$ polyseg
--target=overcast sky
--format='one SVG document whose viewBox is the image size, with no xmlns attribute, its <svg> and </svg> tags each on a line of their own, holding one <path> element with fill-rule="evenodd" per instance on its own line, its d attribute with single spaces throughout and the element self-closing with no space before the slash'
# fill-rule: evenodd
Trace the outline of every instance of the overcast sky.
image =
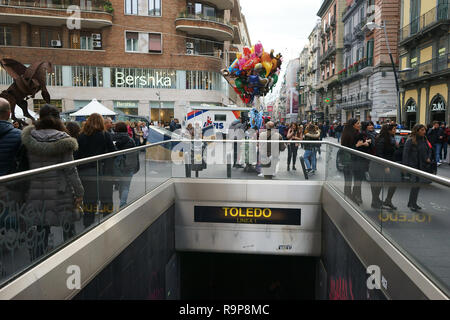
<svg viewBox="0 0 450 320">
<path fill-rule="evenodd" d="M 291 59 L 297 58 L 306 43 L 309 36 L 318 18 L 316 14 L 320 8 L 322 0 L 240 0 L 243 14 L 246 18 L 252 44 L 261 41 L 266 52 L 274 49 L 276 53 L 280 52 L 284 58 L 283 67 L 287 67 L 287 62 Z"/>
</svg>

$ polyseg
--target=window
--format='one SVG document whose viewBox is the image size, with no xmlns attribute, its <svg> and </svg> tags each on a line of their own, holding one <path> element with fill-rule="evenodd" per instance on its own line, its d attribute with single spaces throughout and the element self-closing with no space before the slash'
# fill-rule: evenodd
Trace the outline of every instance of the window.
<svg viewBox="0 0 450 320">
<path fill-rule="evenodd" d="M 201 90 L 215 90 L 220 91 L 222 88 L 221 83 L 222 79 L 219 73 L 203 71 L 186 71 L 186 89 Z"/>
<path fill-rule="evenodd" d="M 0 85 L 3 85 L 8 86 L 12 84 L 13 83 L 13 79 L 6 71 L 1 65 L 0 68 Z"/>
<path fill-rule="evenodd" d="M 138 14 L 138 0 L 125 0 L 125 14 L 136 15 Z"/>
<path fill-rule="evenodd" d="M 149 10 L 148 15 L 151 16 L 161 16 L 161 0 L 147 0 L 149 1 L 148 6 L 149 4 Z"/>
<path fill-rule="evenodd" d="M 369 66 L 371 66 L 373 65 L 373 61 L 374 45 L 374 40 L 372 39 L 367 42 L 367 62 Z"/>
<path fill-rule="evenodd" d="M 2 26 L 0 26 L 0 45 L 10 45 L 12 44 L 11 37 L 11 33 L 12 31 L 10 27 Z"/>
<path fill-rule="evenodd" d="M 85 50 L 93 50 L 93 41 L 92 34 L 82 34 L 80 38 L 80 49 Z"/>
<path fill-rule="evenodd" d="M 136 32 L 126 32 L 126 51 L 129 52 L 137 52 L 138 50 L 138 42 L 139 34 Z"/>
<path fill-rule="evenodd" d="M 40 109 L 48 103 L 45 100 L 41 99 L 33 99 L 33 106 L 34 112 L 39 113 Z M 60 111 L 58 112 L 62 112 L 62 100 L 50 100 L 50 104 L 55 107 Z"/>
<path fill-rule="evenodd" d="M 72 66 L 72 86 L 77 87 L 103 87 L 103 68 L 99 67 L 83 66 Z"/>
<path fill-rule="evenodd" d="M 410 68 L 416 68 L 418 64 L 417 49 L 416 50 L 415 48 L 410 51 Z"/>
<path fill-rule="evenodd" d="M 61 47 L 62 45 L 61 37 L 59 31 L 55 30 L 45 29 L 41 29 L 40 32 L 40 46 L 43 47 L 52 47 L 51 42 L 53 40 L 59 40 L 61 43 Z"/>
<path fill-rule="evenodd" d="M 53 65 L 53 72 L 51 73 L 47 73 L 46 76 L 46 80 L 47 86 L 61 86 L 63 85 L 62 76 L 62 66 L 58 65 Z"/>
<path fill-rule="evenodd" d="M 150 33 L 149 36 L 149 52 L 154 53 L 162 53 L 162 35 L 158 33 Z"/>
<path fill-rule="evenodd" d="M 226 115 L 222 114 L 215 114 L 215 118 L 214 121 L 226 121 L 226 117 L 227 119 Z"/>
</svg>

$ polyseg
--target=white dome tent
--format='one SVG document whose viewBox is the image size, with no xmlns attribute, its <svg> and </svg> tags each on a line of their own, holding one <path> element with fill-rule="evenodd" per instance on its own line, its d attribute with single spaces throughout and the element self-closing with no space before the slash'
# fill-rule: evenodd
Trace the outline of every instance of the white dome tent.
<svg viewBox="0 0 450 320">
<path fill-rule="evenodd" d="M 17 119 L 21 119 L 25 120 L 28 119 L 24 116 L 23 111 L 17 104 L 14 111 L 15 112 L 15 116 Z M 38 114 L 33 111 L 29 109 L 28 110 L 29 113 L 35 120 L 39 118 L 39 114 Z M 12 116 L 12 113 L 11 114 Z"/>
<path fill-rule="evenodd" d="M 91 102 L 81 109 L 75 112 L 70 114 L 71 117 L 87 117 L 94 113 L 97 113 L 103 116 L 115 116 L 118 114 L 117 113 L 109 109 L 95 99 L 94 98 Z"/>
</svg>

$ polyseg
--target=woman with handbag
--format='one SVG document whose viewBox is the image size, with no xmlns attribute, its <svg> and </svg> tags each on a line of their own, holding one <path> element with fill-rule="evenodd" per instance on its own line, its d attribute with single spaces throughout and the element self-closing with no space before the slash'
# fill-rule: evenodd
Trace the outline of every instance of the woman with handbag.
<svg viewBox="0 0 450 320">
<path fill-rule="evenodd" d="M 46 253 L 51 226 L 63 227 L 64 240 L 68 240 L 72 235 L 70 230 L 73 223 L 82 217 L 77 216 L 76 208 L 81 205 L 84 193 L 84 189 L 75 166 L 59 170 L 54 170 L 34 176 L 30 180 L 29 188 L 26 196 L 27 206 L 26 213 L 30 214 L 25 220 L 37 227 L 36 232 L 33 236 L 34 244 L 31 252 L 33 260 Z M 77 140 L 69 136 L 60 118 L 58 109 L 50 105 L 46 105 L 40 109 L 40 117 L 34 126 L 29 126 L 24 129 L 22 135 L 22 142 L 26 148 L 29 166 L 29 170 L 73 161 L 73 152 L 78 149 Z"/>
<path fill-rule="evenodd" d="M 303 131 L 302 127 L 298 127 L 297 122 L 296 124 L 295 122 L 291 124 L 287 134 L 287 140 L 292 141 L 299 141 L 303 139 Z M 288 154 L 287 167 L 287 171 L 290 171 L 290 166 L 291 160 L 292 158 L 293 165 L 292 170 L 296 170 L 295 164 L 296 164 L 297 155 L 299 144 L 297 143 L 289 143 L 288 146 Z"/>
<path fill-rule="evenodd" d="M 371 207 L 377 209 L 386 208 L 390 210 L 394 210 L 398 209 L 392 204 L 392 199 L 396 189 L 396 184 L 401 182 L 400 173 L 398 169 L 388 167 L 385 165 L 380 164 L 371 160 L 369 172 L 372 194 L 372 202 Z M 375 147 L 376 145 L 376 155 L 381 158 L 391 161 L 395 161 L 395 153 L 398 147 L 395 139 L 396 129 L 396 125 L 392 124 L 383 125 L 379 135 L 376 140 Z M 387 196 L 383 202 L 379 197 L 384 185 L 389 185 Z"/>
<path fill-rule="evenodd" d="M 416 124 L 413 128 L 409 139 L 406 141 L 403 152 L 403 164 L 410 167 L 431 173 L 433 173 L 435 165 L 432 160 L 433 158 L 433 149 L 426 137 L 426 127 L 421 124 Z M 417 203 L 420 187 L 418 186 L 421 181 L 423 183 L 427 181 L 415 175 L 410 175 L 410 182 L 413 187 L 411 189 L 408 204 L 408 208 L 414 212 L 422 209 Z"/>
<path fill-rule="evenodd" d="M 114 176 L 118 178 L 118 185 L 120 201 L 120 208 L 124 207 L 127 203 L 130 186 L 133 175 L 139 171 L 139 152 L 133 152 L 135 153 L 130 153 L 116 157 L 114 165 Z M 113 136 L 113 140 L 117 149 L 122 150 L 128 149 L 136 147 L 134 140 L 128 136 L 127 125 L 123 122 L 118 122 L 115 126 L 115 133 Z"/>
<path fill-rule="evenodd" d="M 100 212 L 105 216 L 113 212 L 113 202 L 112 198 L 113 188 L 113 171 L 114 159 L 107 159 L 102 161 L 96 161 L 79 166 L 80 176 L 86 191 L 84 197 L 84 204 L 83 208 L 85 213 L 83 218 L 85 228 L 89 227 L 94 221 L 95 217 L 95 213 Z M 76 158 L 81 159 L 116 151 L 110 133 L 105 131 L 104 120 L 100 114 L 95 113 L 90 115 L 84 126 L 78 139 L 79 149 Z"/>
<path fill-rule="evenodd" d="M 342 153 L 344 177 L 345 183 L 344 190 L 344 194 L 360 206 L 362 203 L 361 186 L 365 173 L 358 164 L 358 163 L 361 158 L 348 152 L 343 151 Z M 350 119 L 344 127 L 341 142 L 343 146 L 357 150 L 364 147 L 369 148 L 370 141 L 367 137 L 364 141 L 360 133 L 361 127 L 361 122 L 357 119 Z"/>
</svg>

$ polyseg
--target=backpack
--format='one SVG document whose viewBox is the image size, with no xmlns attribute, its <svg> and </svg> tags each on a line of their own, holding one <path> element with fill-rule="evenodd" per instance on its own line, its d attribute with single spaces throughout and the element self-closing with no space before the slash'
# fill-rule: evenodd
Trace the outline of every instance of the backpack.
<svg viewBox="0 0 450 320">
<path fill-rule="evenodd" d="M 22 144 L 13 160 L 13 163 L 10 170 L 9 174 L 12 174 L 21 172 L 26 171 L 30 169 L 26 146 Z M 28 192 L 30 185 L 30 178 L 23 179 L 18 179 L 18 181 L 12 182 L 7 182 L 6 185 L 8 189 L 12 191 L 17 192 L 24 194 L 24 193 Z"/>
</svg>

